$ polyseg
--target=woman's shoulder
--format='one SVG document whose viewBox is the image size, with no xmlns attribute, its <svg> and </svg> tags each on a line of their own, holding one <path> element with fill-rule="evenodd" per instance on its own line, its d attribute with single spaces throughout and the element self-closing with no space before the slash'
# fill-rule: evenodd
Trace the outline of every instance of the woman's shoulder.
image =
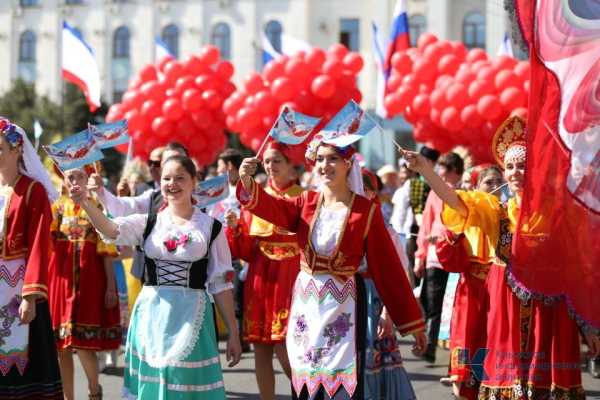
<svg viewBox="0 0 600 400">
<path fill-rule="evenodd" d="M 15 193 L 25 196 L 26 201 L 28 202 L 32 199 L 35 199 L 35 201 L 43 201 L 43 199 L 48 200 L 47 192 L 45 188 L 40 182 L 29 177 L 25 175 L 21 175 L 17 183 L 14 188 Z"/>
</svg>

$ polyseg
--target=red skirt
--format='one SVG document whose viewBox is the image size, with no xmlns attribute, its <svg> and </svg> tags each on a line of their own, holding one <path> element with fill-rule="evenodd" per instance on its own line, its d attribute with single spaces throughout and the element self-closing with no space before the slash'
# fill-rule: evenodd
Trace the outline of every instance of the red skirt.
<svg viewBox="0 0 600 400">
<path fill-rule="evenodd" d="M 53 330 L 59 349 L 74 348 L 88 349 L 98 351 L 118 349 L 122 340 L 122 331 L 118 305 L 109 309 L 105 308 L 104 303 L 106 287 L 106 278 L 102 258 L 96 251 L 96 244 L 88 241 L 84 242 L 73 242 L 63 240 L 54 242 L 54 250 L 50 261 L 51 279 L 49 283 L 49 299 Z"/>
<path fill-rule="evenodd" d="M 244 286 L 244 340 L 248 342 L 271 344 L 280 343 L 285 341 L 293 287 L 299 271 L 299 256 L 280 260 L 273 260 L 260 253 L 249 266 L 248 274 Z"/>
<path fill-rule="evenodd" d="M 476 399 L 479 385 L 477 373 L 472 371 L 470 361 L 484 355 L 484 353 L 477 354 L 478 351 L 482 352 L 486 344 L 486 320 L 487 316 L 486 303 L 487 291 L 485 287 L 485 278 L 489 266 L 475 263 L 470 263 L 470 272 L 462 273 L 456 289 L 450 331 L 450 345 L 451 353 L 449 373 L 454 382 L 461 383 L 461 396 L 470 399 Z"/>
<path fill-rule="evenodd" d="M 505 268 L 492 264 L 486 284 L 489 301 L 487 321 L 487 346 L 488 352 L 484 362 L 484 373 L 479 395 L 479 399 L 545 399 L 549 398 L 566 399 L 586 399 L 581 383 L 579 331 L 575 321 L 569 317 L 565 303 L 561 302 L 551 305 L 545 305 L 536 300 L 522 301 L 516 296 L 508 285 Z"/>
</svg>

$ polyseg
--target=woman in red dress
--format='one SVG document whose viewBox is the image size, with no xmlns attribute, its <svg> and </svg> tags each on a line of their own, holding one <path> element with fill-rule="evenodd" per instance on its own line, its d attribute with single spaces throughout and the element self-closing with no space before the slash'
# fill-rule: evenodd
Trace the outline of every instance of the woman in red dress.
<svg viewBox="0 0 600 400">
<path fill-rule="evenodd" d="M 479 399 L 510 400 L 543 400 L 548 399 L 583 400 L 585 395 L 581 382 L 579 329 L 574 319 L 570 317 L 564 300 L 548 303 L 536 298 L 526 297 L 511 279 L 507 269 L 511 261 L 512 236 L 518 222 L 525 169 L 525 121 L 517 117 L 511 117 L 500 127 L 493 140 L 493 152 L 497 160 L 504 168 L 504 175 L 514 196 L 505 206 L 493 195 L 476 191 L 467 192 L 457 191 L 445 185 L 418 153 L 403 151 L 410 168 L 420 173 L 445 203 L 442 219 L 447 228 L 458 234 L 478 230 L 478 244 L 491 247 L 494 256 L 485 285 L 487 293 L 487 337 L 484 352 L 477 357 L 470 356 L 468 361 L 481 377 Z M 522 223 L 523 234 L 535 235 L 543 221 L 540 217 Z M 597 354 L 600 348 L 598 336 L 586 332 L 586 339 L 593 353 Z M 472 247 L 477 243 L 468 243 Z"/>
<path fill-rule="evenodd" d="M 478 350 L 485 348 L 486 343 L 487 293 L 485 283 L 490 266 L 493 260 L 493 250 L 480 239 L 481 230 L 471 229 L 465 234 L 457 235 L 447 229 L 436 244 L 436 250 L 440 264 L 448 272 L 460 273 L 460 279 L 457 285 L 455 294 L 450 327 L 450 349 L 451 353 L 449 371 L 450 378 L 453 383 L 454 394 L 459 398 L 473 400 L 477 399 L 479 389 L 480 377 L 472 371 L 470 361 L 475 357 Z M 477 174 L 472 180 L 475 187 L 478 191 L 500 195 L 499 189 L 503 183 L 502 175 L 499 167 L 490 165 L 482 168 L 475 167 L 473 174 Z"/>
<path fill-rule="evenodd" d="M 278 227 L 252 214 L 248 210 L 243 210 L 240 219 L 231 211 L 226 214 L 227 228 L 226 233 L 233 258 L 238 258 L 249 263 L 248 273 L 244 286 L 244 323 L 243 328 L 244 340 L 254 344 L 256 376 L 261 398 L 265 400 L 275 399 L 275 381 L 272 361 L 274 351 L 288 379 L 291 375 L 290 366 L 285 345 L 285 340 L 293 285 L 299 271 L 300 253 L 295 234 Z M 264 152 L 263 164 L 268 177 L 266 192 L 279 198 L 293 198 L 302 194 L 302 188 L 298 185 L 290 150 L 287 146 L 272 141 Z"/>
<path fill-rule="evenodd" d="M 117 256 L 116 247 L 106 244 L 100 239 L 84 211 L 69 198 L 64 195 L 52 205 L 53 221 L 51 232 L 54 250 L 50 262 L 50 304 L 53 327 L 59 352 L 59 363 L 63 380 L 65 399 L 74 399 L 74 378 L 73 350 L 76 349 L 87 378 L 90 398 L 100 399 L 102 391 L 98 380 L 99 375 L 96 352 L 117 349 L 120 345 L 122 338 L 116 284 L 112 267 L 112 258 Z M 88 178 L 85 170 L 75 169 L 64 172 L 65 186 L 84 185 Z"/>
</svg>

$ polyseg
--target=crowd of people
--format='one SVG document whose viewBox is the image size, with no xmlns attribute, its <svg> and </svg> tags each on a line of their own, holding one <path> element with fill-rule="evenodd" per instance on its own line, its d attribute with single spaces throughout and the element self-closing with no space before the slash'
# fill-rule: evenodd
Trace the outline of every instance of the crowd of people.
<svg viewBox="0 0 600 400">
<path fill-rule="evenodd" d="M 260 157 L 246 157 L 232 148 L 221 153 L 215 169 L 199 168 L 183 146 L 174 142 L 153 151 L 147 161 L 130 160 L 113 191 L 108 190 L 98 168 L 91 166 L 55 172 L 63 182 L 58 191 L 23 130 L 6 119 L 0 119 L 0 196 L 2 243 L 0 270 L 0 399 L 74 399 L 74 357 L 77 353 L 87 379 L 90 400 L 102 399 L 98 352 L 113 352 L 124 345 L 123 397 L 134 399 L 225 399 L 226 393 L 218 347 L 219 333 L 226 336 L 226 357 L 229 368 L 239 363 L 242 351 L 254 351 L 256 377 L 261 399 L 275 399 L 274 356 L 290 381 L 293 399 L 416 399 L 399 350 L 398 334 L 414 336 L 413 354 L 434 363 L 446 297 L 453 297 L 449 330 L 451 356 L 446 380 L 457 399 L 585 399 L 581 381 L 580 350 L 582 339 L 589 347 L 591 373 L 598 377 L 595 361 L 600 352 L 600 339 L 593 332 L 578 326 L 563 301 L 552 303 L 522 298 L 505 271 L 511 257 L 511 243 L 519 212 L 525 164 L 525 122 L 515 117 L 503 124 L 492 142 L 497 164 L 472 165 L 469 156 L 460 150 L 443 154 L 424 146 L 417 152 L 400 149 L 399 169 L 389 164 L 373 172 L 360 165 L 355 148 L 334 146 L 316 138 L 309 146 L 302 160 L 311 172 L 303 172 L 290 146 L 270 141 Z M 193 193 L 199 181 L 218 174 L 228 174 L 229 196 L 201 210 Z M 446 290 L 450 273 L 460 274 L 456 289 Z"/>
</svg>

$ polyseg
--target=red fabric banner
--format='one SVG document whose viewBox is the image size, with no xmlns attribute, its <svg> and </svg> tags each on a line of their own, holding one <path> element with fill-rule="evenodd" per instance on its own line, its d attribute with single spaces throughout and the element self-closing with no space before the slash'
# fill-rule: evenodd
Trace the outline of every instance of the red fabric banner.
<svg viewBox="0 0 600 400">
<path fill-rule="evenodd" d="M 513 245 L 513 256 L 510 270 L 513 285 L 522 295 L 564 299 L 580 323 L 600 330 L 600 294 L 598 290 L 600 282 L 600 51 L 600 11 L 594 1 L 562 2 L 558 0 L 516 0 L 515 3 L 524 37 L 530 39 L 531 67 L 525 184 L 520 219 Z"/>
</svg>

